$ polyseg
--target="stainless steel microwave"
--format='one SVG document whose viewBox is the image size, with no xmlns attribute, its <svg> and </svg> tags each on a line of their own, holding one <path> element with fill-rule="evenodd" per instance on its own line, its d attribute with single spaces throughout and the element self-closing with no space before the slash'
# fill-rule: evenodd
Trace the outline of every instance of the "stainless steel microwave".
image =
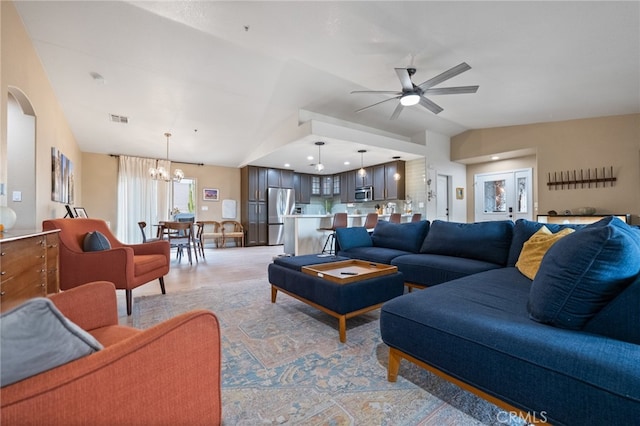
<svg viewBox="0 0 640 426">
<path fill-rule="evenodd" d="M 361 187 L 357 187 L 355 191 L 355 201 L 358 202 L 364 202 L 371 201 L 373 198 L 373 190 L 371 186 L 365 186 Z"/>
</svg>

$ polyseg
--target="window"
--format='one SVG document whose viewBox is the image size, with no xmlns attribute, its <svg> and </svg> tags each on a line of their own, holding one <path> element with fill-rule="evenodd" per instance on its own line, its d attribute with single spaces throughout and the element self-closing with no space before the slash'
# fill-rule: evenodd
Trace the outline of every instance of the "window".
<svg viewBox="0 0 640 426">
<path fill-rule="evenodd" d="M 191 178 L 184 178 L 179 182 L 173 182 L 173 194 L 172 213 L 196 213 L 197 208 L 196 201 L 197 200 L 196 193 L 196 180 Z"/>
</svg>

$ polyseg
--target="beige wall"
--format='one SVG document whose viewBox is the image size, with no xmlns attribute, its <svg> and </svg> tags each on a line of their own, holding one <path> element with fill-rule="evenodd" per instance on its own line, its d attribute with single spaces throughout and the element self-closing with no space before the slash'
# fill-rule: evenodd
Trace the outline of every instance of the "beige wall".
<svg viewBox="0 0 640 426">
<path fill-rule="evenodd" d="M 117 219 L 118 158 L 110 155 L 89 153 L 82 153 L 82 161 L 84 170 L 82 186 L 82 205 L 87 211 L 90 217 L 99 217 L 116 225 Z M 202 188 L 219 188 L 220 200 L 232 199 L 237 201 L 237 221 L 240 217 L 240 169 L 236 168 L 213 166 L 202 166 L 178 163 L 172 163 L 174 167 L 180 167 L 188 178 L 193 178 L 197 180 L 197 194 L 196 203 L 197 207 L 196 220 L 222 220 L 222 201 L 202 201 Z M 201 210 L 203 206 L 207 207 L 206 211 Z"/>
<path fill-rule="evenodd" d="M 536 159 L 534 169 L 534 202 L 538 202 L 538 211 L 542 214 L 550 210 L 562 211 L 587 206 L 595 207 L 598 213 L 632 214 L 634 223 L 639 223 L 640 205 L 640 114 L 627 115 L 486 129 L 468 131 L 451 138 L 451 160 L 472 163 L 483 157 L 519 150 L 523 152 L 535 152 Z M 613 186 L 570 189 L 548 189 L 548 174 L 571 171 L 592 170 L 612 167 L 617 180 Z M 507 170 L 513 167 L 510 162 L 497 162 L 481 165 L 469 166 L 467 180 L 469 191 L 468 220 L 473 220 L 473 173 L 478 170 L 485 172 Z"/>
<path fill-rule="evenodd" d="M 81 178 L 82 174 L 81 153 L 55 96 L 45 72 L 12 2 L 2 1 L 0 5 L 1 10 L 0 45 L 1 60 L 0 71 L 0 114 L 1 120 L 0 181 L 6 184 L 7 174 L 7 164 L 13 160 L 7 157 L 7 107 L 9 90 L 21 92 L 34 109 L 36 119 L 35 180 L 35 188 L 36 210 L 34 227 L 39 230 L 43 219 L 64 216 L 64 204 L 51 201 L 51 147 L 56 147 L 74 163 L 76 177 L 76 202 L 82 202 L 80 195 L 82 188 Z M 3 206 L 7 199 L 1 199 Z"/>
</svg>

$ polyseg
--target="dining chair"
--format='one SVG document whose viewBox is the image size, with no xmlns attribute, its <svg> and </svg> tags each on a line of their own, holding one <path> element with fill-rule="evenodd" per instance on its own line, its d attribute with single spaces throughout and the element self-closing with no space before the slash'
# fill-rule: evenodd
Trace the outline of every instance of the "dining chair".
<svg viewBox="0 0 640 426">
<path fill-rule="evenodd" d="M 420 213 L 415 213 L 412 215 L 411 222 L 419 222 L 421 219 L 422 214 Z"/>
<path fill-rule="evenodd" d="M 204 247 L 202 237 L 204 226 L 204 224 L 200 221 L 199 221 L 195 223 L 195 225 L 194 248 L 196 252 L 199 252 L 203 259 L 205 258 Z"/>
<path fill-rule="evenodd" d="M 392 213 L 389 218 L 389 222 L 394 223 L 401 223 L 401 214 L 399 213 Z"/>
<path fill-rule="evenodd" d="M 169 221 L 163 223 L 163 227 L 168 231 L 168 238 L 171 248 L 175 247 L 177 250 L 177 257 L 179 262 L 182 257 L 183 250 L 186 249 L 188 255 L 189 263 L 192 264 L 192 254 L 191 249 L 194 238 L 192 233 L 193 231 L 193 223 L 189 222 L 175 222 Z M 197 261 L 197 252 L 195 255 Z"/>
<path fill-rule="evenodd" d="M 335 213 L 333 219 L 331 227 L 321 227 L 317 229 L 323 232 L 327 231 L 331 231 L 326 240 L 325 241 L 322 251 L 322 253 L 335 254 L 335 230 L 341 228 L 347 227 L 348 223 L 348 218 L 347 213 Z"/>
<path fill-rule="evenodd" d="M 236 241 L 236 245 L 238 245 L 238 239 L 240 242 L 240 247 L 244 247 L 244 229 L 242 225 L 238 222 L 234 220 L 227 220 L 220 223 L 220 224 L 224 238 L 223 239 L 223 248 L 226 243 L 227 239 L 233 239 Z"/>
<path fill-rule="evenodd" d="M 374 229 L 378 221 L 378 214 L 376 213 L 368 213 L 365 220 L 364 227 L 365 228 L 369 231 Z"/>
<path fill-rule="evenodd" d="M 196 235 L 196 243 L 201 250 L 202 254 L 204 258 L 204 248 L 207 240 L 213 240 L 217 248 L 225 245 L 224 234 L 220 222 L 216 221 L 199 221 L 196 223 L 200 223 L 202 227 L 200 231 L 200 235 Z"/>
<path fill-rule="evenodd" d="M 143 243 L 145 243 L 159 240 L 159 238 L 147 238 L 146 234 L 146 230 L 147 224 L 145 221 L 144 221 L 137 222 L 142 234 L 142 239 Z"/>
</svg>

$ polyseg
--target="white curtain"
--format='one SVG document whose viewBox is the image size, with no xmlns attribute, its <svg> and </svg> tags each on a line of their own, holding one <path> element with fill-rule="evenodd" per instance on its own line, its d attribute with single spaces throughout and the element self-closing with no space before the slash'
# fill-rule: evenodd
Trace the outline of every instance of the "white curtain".
<svg viewBox="0 0 640 426">
<path fill-rule="evenodd" d="M 143 221 L 147 223 L 146 233 L 148 237 L 154 237 L 156 229 L 153 225 L 169 218 L 171 194 L 172 187 L 171 182 L 157 181 L 150 178 L 148 172 L 151 167 L 163 167 L 169 171 L 171 166 L 169 161 L 124 156 L 120 155 L 119 160 L 118 183 L 118 199 L 117 236 L 120 241 L 127 243 L 142 243 L 142 235 L 137 222 Z"/>
</svg>

